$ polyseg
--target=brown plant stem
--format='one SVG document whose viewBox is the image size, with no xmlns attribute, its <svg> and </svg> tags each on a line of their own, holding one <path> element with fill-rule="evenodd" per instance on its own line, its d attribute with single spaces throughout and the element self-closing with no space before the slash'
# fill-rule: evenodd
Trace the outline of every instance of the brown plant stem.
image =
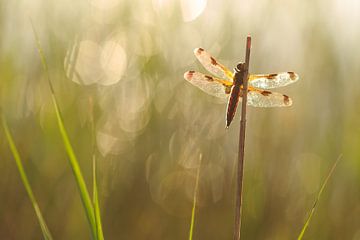
<svg viewBox="0 0 360 240">
<path fill-rule="evenodd" d="M 245 134 L 246 122 L 246 109 L 247 99 L 248 79 L 248 75 L 250 56 L 251 41 L 251 37 L 248 35 L 246 45 L 245 68 L 243 76 L 242 100 L 241 117 L 240 125 L 239 142 L 238 163 L 237 168 L 236 195 L 235 218 L 234 232 L 233 239 L 235 240 L 240 240 L 241 226 L 242 204 L 243 175 L 244 159 Z"/>
</svg>

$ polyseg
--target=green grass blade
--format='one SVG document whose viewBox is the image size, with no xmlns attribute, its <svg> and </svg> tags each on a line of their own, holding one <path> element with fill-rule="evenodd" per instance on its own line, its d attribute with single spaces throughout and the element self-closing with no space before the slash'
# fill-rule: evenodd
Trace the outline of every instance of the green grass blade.
<svg viewBox="0 0 360 240">
<path fill-rule="evenodd" d="M 34 209 L 40 225 L 43 235 L 45 240 L 52 240 L 52 237 L 50 232 L 46 224 L 38 204 L 34 195 L 30 184 L 27 177 L 26 173 L 22 164 L 22 161 L 19 153 L 17 149 L 12 136 L 8 127 L 5 117 L 2 115 L 1 117 L 3 129 L 6 136 L 7 141 L 17 166 L 23 184 L 27 192 Z"/>
<path fill-rule="evenodd" d="M 100 207 L 98 195 L 97 176 L 97 170 L 96 149 L 96 131 L 95 126 L 94 111 L 93 98 L 91 95 L 88 100 L 89 100 L 90 117 L 91 131 L 91 138 L 93 154 L 92 153 L 93 167 L 93 204 L 94 208 L 95 218 L 97 233 L 97 238 L 101 240 L 104 240 L 101 220 Z"/>
<path fill-rule="evenodd" d="M 97 236 L 99 240 L 104 240 L 102 227 L 100 209 L 98 195 L 97 179 L 96 160 L 95 154 L 93 154 L 93 204 L 94 208 L 96 225 L 97 231 Z"/>
<path fill-rule="evenodd" d="M 79 164 L 70 141 L 63 122 L 62 117 L 55 97 L 52 93 L 52 98 L 55 109 L 58 125 L 63 141 L 66 151 L 68 155 L 70 164 L 77 183 L 80 194 L 85 210 L 92 232 L 94 239 L 96 239 L 96 226 L 93 205 L 92 207 L 91 199 L 86 186 Z"/>
<path fill-rule="evenodd" d="M 199 166 L 197 172 L 195 185 L 193 201 L 193 204 L 191 218 L 190 227 L 189 236 L 189 240 L 192 240 L 193 238 L 193 234 L 195 223 L 196 206 L 197 202 L 198 187 L 199 183 L 200 169 L 201 165 L 202 155 L 200 155 L 199 160 Z"/>
<path fill-rule="evenodd" d="M 328 181 L 332 175 L 339 161 L 341 160 L 342 156 L 343 155 L 340 155 L 333 165 L 327 176 L 324 181 L 318 193 L 312 208 L 306 221 L 297 239 L 300 240 L 303 238 L 305 232 L 308 227 L 314 213 L 319 200 L 322 193 L 323 192 Z"/>
<path fill-rule="evenodd" d="M 47 62 L 42 50 L 40 42 L 38 36 L 32 23 L 31 23 L 39 54 L 45 74 L 47 75 L 47 78 L 51 92 L 52 100 L 55 109 L 57 121 L 61 136 L 67 153 L 69 158 L 70 165 L 72 169 L 80 194 L 80 195 L 88 221 L 90 226 L 93 239 L 97 239 L 97 234 L 95 218 L 94 213 L 94 209 L 92 205 L 91 199 L 86 186 L 80 167 L 72 146 L 69 139 L 67 132 L 64 125 L 62 116 L 55 96 L 53 87 L 50 78 Z"/>
</svg>

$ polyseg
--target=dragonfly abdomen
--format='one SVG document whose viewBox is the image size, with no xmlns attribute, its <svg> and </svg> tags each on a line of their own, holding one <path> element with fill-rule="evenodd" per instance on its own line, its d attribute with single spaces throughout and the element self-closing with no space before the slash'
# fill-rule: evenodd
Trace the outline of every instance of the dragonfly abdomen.
<svg viewBox="0 0 360 240">
<path fill-rule="evenodd" d="M 231 91 L 231 93 L 230 97 L 228 101 L 227 111 L 226 126 L 228 128 L 232 121 L 235 115 L 237 106 L 239 101 L 240 93 L 240 85 L 234 85 Z"/>
</svg>

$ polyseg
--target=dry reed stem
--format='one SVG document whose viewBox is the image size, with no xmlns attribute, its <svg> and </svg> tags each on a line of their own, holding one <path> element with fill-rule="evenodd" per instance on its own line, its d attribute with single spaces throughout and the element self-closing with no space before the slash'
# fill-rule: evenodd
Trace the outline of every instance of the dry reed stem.
<svg viewBox="0 0 360 240">
<path fill-rule="evenodd" d="M 239 140 L 238 165 L 237 166 L 236 196 L 235 217 L 234 233 L 233 238 L 235 240 L 240 240 L 241 226 L 242 204 L 243 175 L 244 159 L 245 134 L 246 120 L 246 109 L 247 99 L 248 79 L 248 75 L 250 56 L 251 41 L 251 37 L 248 35 L 246 45 L 245 68 L 243 76 L 242 102 L 241 115 L 240 127 Z"/>
</svg>

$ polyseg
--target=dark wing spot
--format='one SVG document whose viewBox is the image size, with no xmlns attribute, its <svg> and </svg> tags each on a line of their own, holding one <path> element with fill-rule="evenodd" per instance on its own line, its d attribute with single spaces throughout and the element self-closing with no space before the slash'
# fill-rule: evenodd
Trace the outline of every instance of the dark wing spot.
<svg viewBox="0 0 360 240">
<path fill-rule="evenodd" d="M 293 80 L 297 79 L 296 78 L 296 74 L 293 72 L 288 72 L 289 76 L 290 74 L 290 79 Z"/>
<path fill-rule="evenodd" d="M 269 91 L 261 91 L 261 94 L 264 96 L 270 96 L 268 95 L 273 94 Z"/>
<path fill-rule="evenodd" d="M 287 95 L 283 95 L 284 99 L 284 101 L 285 105 L 289 105 L 290 101 L 288 96 Z"/>
<path fill-rule="evenodd" d="M 204 51 L 204 49 L 202 48 L 198 48 L 197 51 L 198 54 L 202 54 L 200 53 Z"/>
<path fill-rule="evenodd" d="M 213 65 L 217 65 L 217 61 L 212 57 L 210 57 L 211 61 L 212 66 Z"/>
<path fill-rule="evenodd" d="M 205 74 L 205 79 L 206 77 L 207 81 L 212 81 L 210 82 L 214 81 L 213 77 L 206 75 Z"/>
<path fill-rule="evenodd" d="M 277 74 L 269 74 L 268 77 L 268 79 L 274 79 L 279 75 Z"/>
<path fill-rule="evenodd" d="M 184 76 L 185 78 L 190 79 L 192 78 L 194 73 L 196 72 L 194 71 L 189 71 L 185 73 Z"/>
</svg>

